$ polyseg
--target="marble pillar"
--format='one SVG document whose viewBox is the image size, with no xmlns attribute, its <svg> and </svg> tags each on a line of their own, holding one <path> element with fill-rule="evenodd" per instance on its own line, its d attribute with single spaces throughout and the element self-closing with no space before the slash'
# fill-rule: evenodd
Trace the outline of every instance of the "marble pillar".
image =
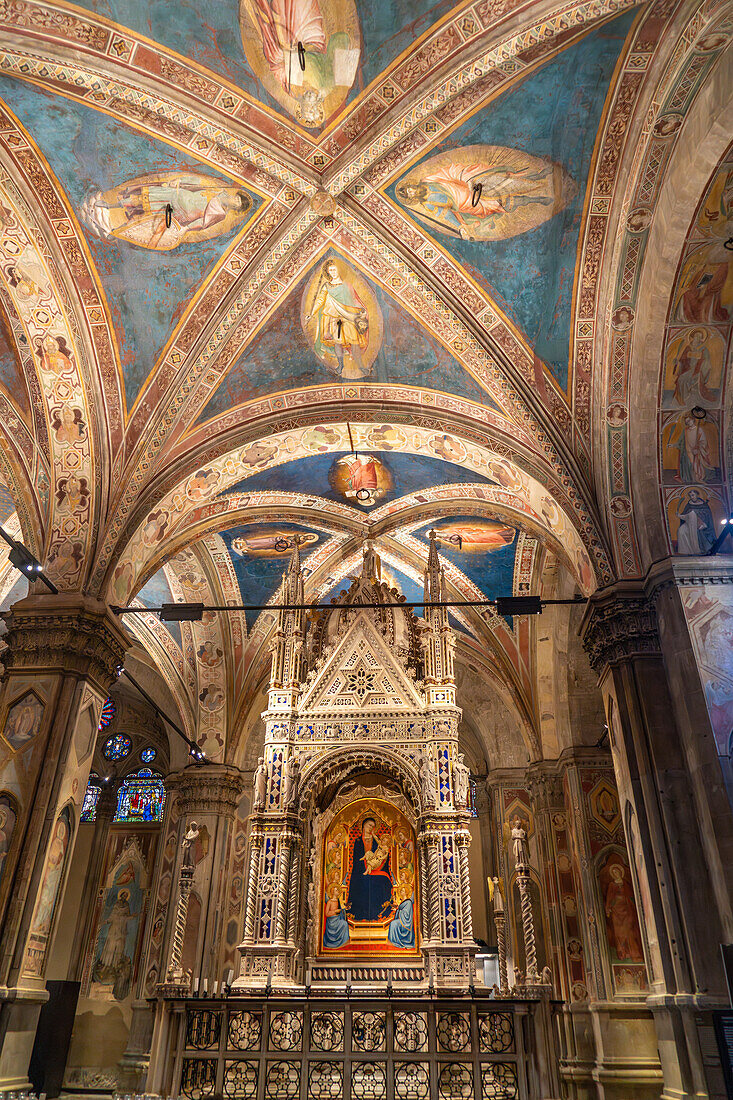
<svg viewBox="0 0 733 1100">
<path fill-rule="evenodd" d="M 653 1013 L 664 1080 L 662 1100 L 679 1100 L 722 1092 L 720 1070 L 714 1055 L 711 1010 L 728 1004 L 719 945 L 732 939 L 729 862 L 723 860 L 733 834 L 730 810 L 680 598 L 677 564 L 661 563 L 643 583 L 619 583 L 594 595 L 589 603 L 580 632 L 603 693 L 622 812 L 637 899 L 643 912 L 650 988 L 647 1004 Z"/>
<path fill-rule="evenodd" d="M 129 645 L 128 637 L 103 603 L 64 592 L 58 595 L 28 596 L 4 615 L 7 627 L 0 720 L 13 753 L 0 776 L 0 786 L 13 793 L 19 805 L 18 835 L 22 842 L 12 846 L 0 883 L 2 922 L 0 929 L 0 1090 L 24 1087 L 41 1004 L 46 1001 L 45 970 L 52 949 L 56 919 L 61 906 L 95 743 L 100 711 Z M 23 711 L 22 720 L 16 717 L 19 705 Z"/>
</svg>

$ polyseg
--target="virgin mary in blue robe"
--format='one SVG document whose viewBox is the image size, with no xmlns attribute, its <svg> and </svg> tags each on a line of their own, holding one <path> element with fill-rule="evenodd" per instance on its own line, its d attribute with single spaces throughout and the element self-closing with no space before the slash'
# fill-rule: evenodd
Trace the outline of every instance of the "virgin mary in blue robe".
<svg viewBox="0 0 733 1100">
<path fill-rule="evenodd" d="M 375 852 L 379 846 L 375 833 L 376 823 L 375 818 L 367 817 L 362 824 L 362 835 L 355 840 L 353 849 L 351 873 L 348 894 L 348 906 L 352 919 L 359 921 L 374 921 L 383 916 L 391 900 L 392 892 L 392 880 L 390 872 L 390 858 L 389 854 L 379 866 L 370 871 L 364 858 L 367 853 Z"/>
</svg>

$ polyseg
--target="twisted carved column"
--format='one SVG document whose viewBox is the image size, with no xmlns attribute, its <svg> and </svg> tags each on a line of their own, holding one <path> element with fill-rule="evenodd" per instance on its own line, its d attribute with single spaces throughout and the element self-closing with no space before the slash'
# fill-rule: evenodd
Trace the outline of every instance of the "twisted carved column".
<svg viewBox="0 0 733 1100">
<path fill-rule="evenodd" d="M 257 886 L 257 880 L 261 848 L 263 840 L 262 836 L 256 834 L 251 837 L 250 848 L 250 858 L 247 877 L 247 886 L 244 931 L 244 942 L 253 943 L 255 922 L 255 902 Z"/>
<path fill-rule="evenodd" d="M 471 907 L 470 886 L 467 845 L 469 837 L 458 837 L 458 850 L 461 900 L 463 924 L 463 940 L 473 941 L 472 911 Z"/>
<path fill-rule="evenodd" d="M 194 867 L 185 865 L 180 868 L 178 887 L 178 897 L 174 924 L 172 934 L 168 965 L 166 972 L 166 983 L 182 987 L 188 992 L 189 988 L 189 977 L 181 968 L 181 964 L 189 900 L 193 881 Z"/>
<path fill-rule="evenodd" d="M 529 889 L 530 875 L 526 865 L 517 864 L 517 880 L 520 896 L 520 902 L 525 950 L 525 979 L 527 983 L 536 983 L 538 979 L 535 936 L 531 897 Z"/>
<path fill-rule="evenodd" d="M 294 837 L 290 834 L 286 834 L 283 838 L 283 848 L 278 879 L 278 888 L 275 931 L 275 943 L 283 943 L 285 939 L 287 904 L 290 892 L 289 888 Z"/>
<path fill-rule="evenodd" d="M 508 981 L 505 924 L 505 914 L 503 911 L 497 912 L 495 909 L 494 916 L 494 920 L 496 929 L 499 960 L 499 987 L 502 994 L 508 993 L 509 988 Z"/>
<path fill-rule="evenodd" d="M 420 843 L 419 848 L 419 855 L 421 880 L 425 893 L 425 900 L 420 908 L 421 931 L 421 935 L 423 942 L 427 940 L 429 936 L 429 930 L 428 909 L 429 905 L 428 864 L 424 843 Z"/>
<path fill-rule="evenodd" d="M 299 892 L 298 891 L 301 867 L 301 853 L 299 847 L 294 847 L 291 860 L 288 899 L 287 926 L 286 938 L 289 945 L 295 944 Z"/>
</svg>

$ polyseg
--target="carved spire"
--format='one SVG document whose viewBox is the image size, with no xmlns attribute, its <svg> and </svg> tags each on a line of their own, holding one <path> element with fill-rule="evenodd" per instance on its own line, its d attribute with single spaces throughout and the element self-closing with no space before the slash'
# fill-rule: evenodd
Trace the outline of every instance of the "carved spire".
<svg viewBox="0 0 733 1100">
<path fill-rule="evenodd" d="M 424 610 L 425 621 L 429 630 L 424 638 L 425 658 L 425 681 L 429 685 L 453 686 L 454 675 L 453 660 L 454 636 L 449 624 L 447 606 L 431 607 L 426 606 Z M 424 597 L 427 603 L 438 603 L 447 599 L 447 590 L 445 574 L 439 558 L 435 531 L 431 531 L 428 559 L 424 577 Z"/>
<path fill-rule="evenodd" d="M 431 530 L 429 534 L 430 542 L 427 566 L 425 573 L 425 582 L 424 589 L 425 599 L 431 602 L 439 600 L 444 581 L 443 572 L 438 555 L 435 530 Z"/>
<path fill-rule="evenodd" d="M 290 561 L 283 578 L 281 602 L 287 606 L 279 610 L 277 625 L 272 642 L 272 661 L 270 691 L 284 689 L 297 694 L 304 675 L 305 613 L 302 607 L 291 606 L 304 604 L 304 584 L 300 560 L 299 539 L 296 535 Z M 295 695 L 287 704 L 294 701 Z"/>
</svg>

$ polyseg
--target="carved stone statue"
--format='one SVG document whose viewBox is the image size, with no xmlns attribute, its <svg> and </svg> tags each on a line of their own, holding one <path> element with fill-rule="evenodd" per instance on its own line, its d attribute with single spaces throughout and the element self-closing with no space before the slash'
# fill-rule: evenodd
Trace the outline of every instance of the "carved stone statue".
<svg viewBox="0 0 733 1100">
<path fill-rule="evenodd" d="M 195 867 L 195 861 L 194 844 L 199 835 L 199 829 L 196 821 L 191 821 L 187 831 L 182 842 L 182 867 L 186 867 L 191 868 Z"/>
<path fill-rule="evenodd" d="M 549 966 L 545 966 L 542 971 L 540 978 L 541 984 L 545 985 L 552 986 L 553 983 L 552 978 L 552 974 L 551 970 Z"/>
<path fill-rule="evenodd" d="M 285 776 L 285 804 L 289 806 L 293 804 L 297 797 L 300 777 L 300 762 L 296 757 L 290 756 L 287 761 L 284 768 Z"/>
<path fill-rule="evenodd" d="M 499 878 L 495 876 L 490 880 L 493 885 L 490 891 L 494 913 L 504 913 L 505 909 L 503 896 L 501 890 L 501 883 Z"/>
<path fill-rule="evenodd" d="M 427 755 L 423 755 L 421 761 L 419 771 L 421 786 L 421 790 L 423 807 L 430 808 L 434 808 L 436 800 L 436 776 L 430 760 Z"/>
<path fill-rule="evenodd" d="M 464 761 L 463 754 L 459 754 L 453 770 L 455 801 L 458 806 L 465 807 L 468 805 L 469 795 L 469 786 L 470 772 Z"/>
<path fill-rule="evenodd" d="M 521 969 L 514 967 L 514 986 L 517 987 L 517 986 L 521 987 L 524 982 L 524 975 Z"/>
<path fill-rule="evenodd" d="M 512 822 L 511 835 L 515 864 L 527 866 L 529 862 L 529 852 L 527 840 L 527 834 L 519 817 L 515 817 Z"/>
<path fill-rule="evenodd" d="M 254 790 L 254 810 L 264 810 L 267 788 L 268 769 L 263 757 L 260 757 L 254 775 L 254 780 L 253 784 Z"/>
</svg>

